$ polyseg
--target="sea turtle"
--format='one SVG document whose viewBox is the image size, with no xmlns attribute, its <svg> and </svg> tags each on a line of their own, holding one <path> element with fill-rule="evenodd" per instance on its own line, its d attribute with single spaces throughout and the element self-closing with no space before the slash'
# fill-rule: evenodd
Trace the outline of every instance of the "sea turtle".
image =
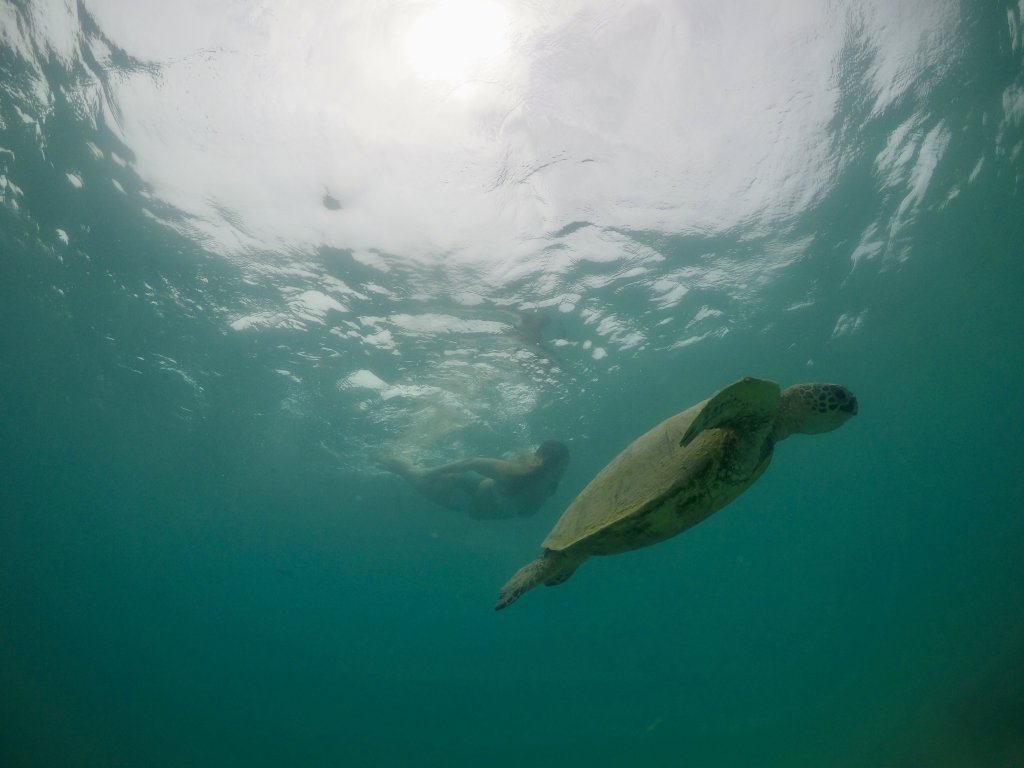
<svg viewBox="0 0 1024 768">
<path fill-rule="evenodd" d="M 774 382 L 747 377 L 727 387 L 713 397 L 671 417 L 638 438 L 607 465 L 572 502 L 543 542 L 542 555 L 519 570 L 501 590 L 495 609 L 500 611 L 536 585 L 554 586 L 567 580 L 588 556 L 619 553 L 654 544 L 681 533 L 731 502 L 761 476 L 771 460 L 775 444 L 794 433 L 814 434 L 834 430 L 858 412 L 857 399 L 841 385 L 813 383 L 796 385 L 783 390 Z"/>
</svg>

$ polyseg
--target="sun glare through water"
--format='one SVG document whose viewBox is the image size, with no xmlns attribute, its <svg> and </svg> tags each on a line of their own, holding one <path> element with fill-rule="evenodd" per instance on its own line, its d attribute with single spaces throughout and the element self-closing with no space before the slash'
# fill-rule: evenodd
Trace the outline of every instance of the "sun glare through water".
<svg viewBox="0 0 1024 768">
<path fill-rule="evenodd" d="M 427 83 L 453 88 L 475 79 L 486 77 L 487 72 L 507 62 L 510 51 L 508 12 L 500 4 L 483 0 L 452 0 L 424 6 L 411 23 L 404 39 L 404 47 L 407 60 L 416 76 Z"/>
</svg>

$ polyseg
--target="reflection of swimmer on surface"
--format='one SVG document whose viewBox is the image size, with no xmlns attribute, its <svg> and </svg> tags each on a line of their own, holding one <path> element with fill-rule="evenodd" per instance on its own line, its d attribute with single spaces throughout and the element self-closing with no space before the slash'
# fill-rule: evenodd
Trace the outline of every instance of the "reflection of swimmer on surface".
<svg viewBox="0 0 1024 768">
<path fill-rule="evenodd" d="M 516 314 L 516 322 L 513 326 L 513 330 L 523 343 L 530 346 L 537 346 L 541 344 L 543 331 L 551 322 L 550 317 L 546 314 L 534 311 L 521 311 Z"/>
<path fill-rule="evenodd" d="M 553 352 L 544 341 L 542 337 L 545 329 L 550 325 L 551 319 L 546 313 L 529 310 L 525 310 L 515 313 L 516 320 L 512 327 L 510 334 L 523 344 L 524 348 L 556 365 L 559 364 Z"/>
<path fill-rule="evenodd" d="M 473 518 L 490 519 L 533 515 L 556 489 L 568 465 L 569 453 L 566 444 L 549 439 L 541 444 L 533 455 L 514 461 L 486 458 L 467 458 L 429 469 L 420 468 L 401 458 L 382 455 L 378 460 L 383 467 L 401 476 L 423 495 L 435 503 L 449 508 L 468 512 Z"/>
</svg>

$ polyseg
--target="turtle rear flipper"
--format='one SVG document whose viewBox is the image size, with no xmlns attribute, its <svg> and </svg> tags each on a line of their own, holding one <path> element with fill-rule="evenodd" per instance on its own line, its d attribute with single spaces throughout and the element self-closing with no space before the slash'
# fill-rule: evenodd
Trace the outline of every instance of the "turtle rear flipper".
<svg viewBox="0 0 1024 768">
<path fill-rule="evenodd" d="M 574 572 L 586 557 L 567 555 L 561 551 L 545 550 L 541 556 L 519 569 L 500 590 L 495 610 L 500 610 L 515 602 L 523 594 L 538 585 L 554 586 L 565 582 Z"/>
<path fill-rule="evenodd" d="M 679 445 L 686 448 L 703 430 L 718 428 L 741 430 L 747 435 L 754 435 L 773 424 L 778 414 L 780 389 L 776 382 L 747 377 L 724 389 L 706 402 L 681 439 Z"/>
</svg>

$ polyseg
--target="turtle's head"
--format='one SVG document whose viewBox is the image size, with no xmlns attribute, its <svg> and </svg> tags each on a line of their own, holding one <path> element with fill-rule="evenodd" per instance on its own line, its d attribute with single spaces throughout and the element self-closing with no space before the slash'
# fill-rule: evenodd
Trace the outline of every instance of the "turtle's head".
<svg viewBox="0 0 1024 768">
<path fill-rule="evenodd" d="M 858 412 L 858 403 L 856 397 L 845 387 L 835 384 L 810 383 L 791 386 L 781 393 L 779 413 L 772 437 L 773 442 L 777 442 L 794 433 L 813 434 L 831 431 L 839 427 Z"/>
</svg>

